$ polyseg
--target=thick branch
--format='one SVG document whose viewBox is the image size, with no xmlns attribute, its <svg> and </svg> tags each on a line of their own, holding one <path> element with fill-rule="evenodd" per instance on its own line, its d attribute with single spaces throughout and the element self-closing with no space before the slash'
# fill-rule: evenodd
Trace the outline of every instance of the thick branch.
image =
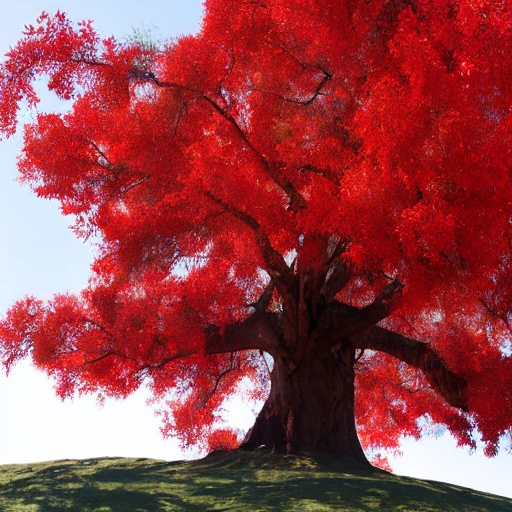
<svg viewBox="0 0 512 512">
<path fill-rule="evenodd" d="M 352 276 L 352 272 L 349 263 L 338 258 L 331 263 L 321 293 L 325 304 L 331 303 L 334 299 L 338 292 L 342 290 L 349 282 Z"/>
<path fill-rule="evenodd" d="M 270 304 L 274 290 L 275 286 L 272 278 L 263 291 L 258 299 L 255 303 L 249 304 L 249 307 L 253 307 L 257 312 L 265 312 Z"/>
<path fill-rule="evenodd" d="M 467 382 L 452 372 L 441 358 L 431 349 L 429 345 L 382 328 L 374 326 L 361 333 L 353 336 L 349 339 L 357 349 L 369 349 L 386 353 L 422 371 L 432 388 L 444 397 L 449 404 L 464 411 L 468 411 L 466 392 Z"/>
<path fill-rule="evenodd" d="M 341 237 L 333 235 L 329 239 L 327 251 L 328 255 L 328 259 L 327 263 L 329 266 L 339 258 L 348 249 L 350 242 L 350 238 L 348 237 L 341 238 Z"/>
<path fill-rule="evenodd" d="M 358 320 L 358 330 L 362 330 L 373 325 L 386 318 L 390 313 L 394 302 L 404 286 L 399 281 L 394 280 L 384 287 L 374 302 L 358 310 L 356 316 Z"/>
<path fill-rule="evenodd" d="M 246 350 L 257 349 L 265 351 L 274 357 L 277 355 L 279 346 L 278 338 L 273 320 L 274 315 L 270 313 L 254 313 L 242 322 L 231 324 L 226 327 L 222 332 L 217 326 L 210 326 L 207 333 L 206 352 L 208 354 L 226 353 Z"/>
<path fill-rule="evenodd" d="M 322 331 L 322 344 L 326 347 L 332 347 L 338 344 L 343 340 L 359 333 L 363 333 L 368 329 L 387 317 L 392 309 L 393 302 L 403 286 L 396 279 L 386 286 L 372 303 L 362 308 L 359 308 L 336 301 L 329 303 L 325 311 L 321 327 Z M 339 283 L 332 283 L 338 285 L 343 285 L 351 277 L 340 272 Z"/>
</svg>

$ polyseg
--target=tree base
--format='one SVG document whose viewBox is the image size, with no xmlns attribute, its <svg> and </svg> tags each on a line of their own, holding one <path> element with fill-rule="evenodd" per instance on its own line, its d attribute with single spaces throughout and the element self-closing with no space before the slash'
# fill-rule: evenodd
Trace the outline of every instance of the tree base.
<svg viewBox="0 0 512 512">
<path fill-rule="evenodd" d="M 354 387 L 353 352 L 349 347 L 342 356 L 338 355 L 310 361 L 304 371 L 298 370 L 291 376 L 283 371 L 275 364 L 271 377 L 271 393 L 239 448 L 241 450 L 252 451 L 264 446 L 276 453 L 299 454 L 323 453 L 344 460 L 355 461 L 369 465 L 356 432 L 354 412 Z"/>
</svg>

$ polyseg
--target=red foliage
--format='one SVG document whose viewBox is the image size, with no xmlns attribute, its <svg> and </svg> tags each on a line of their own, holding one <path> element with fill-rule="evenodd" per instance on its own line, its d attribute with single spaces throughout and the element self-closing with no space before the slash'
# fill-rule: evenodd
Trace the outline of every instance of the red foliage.
<svg viewBox="0 0 512 512">
<path fill-rule="evenodd" d="M 380 454 L 377 454 L 371 461 L 372 465 L 385 471 L 392 472 L 392 467 L 391 467 L 388 459 Z"/>
<path fill-rule="evenodd" d="M 234 434 L 215 430 L 224 400 L 250 378 L 260 395 L 266 388 L 265 368 L 258 352 L 208 353 L 209 327 L 224 329 L 247 318 L 270 278 L 277 284 L 267 308 L 275 313 L 286 309 L 296 276 L 324 276 L 326 283 L 336 265 L 346 267 L 349 278 L 336 292 L 336 299 L 359 308 L 373 303 L 391 279 L 404 285 L 382 326 L 429 344 L 453 372 L 466 380 L 468 412 L 449 406 L 419 371 L 382 353 L 366 352 L 356 363 L 359 435 L 367 446 L 395 448 L 402 435 L 421 436 L 419 417 L 447 425 L 461 444 L 473 446 L 475 433 L 480 430 L 490 455 L 512 426 L 511 355 L 510 343 L 512 280 L 511 240 L 512 96 L 512 3 L 459 0 L 346 2 L 270 0 L 264 4 L 234 0 L 207 0 L 202 32 L 157 49 L 136 43 L 125 44 L 99 37 L 89 22 L 73 26 L 63 13 L 41 15 L 11 50 L 0 68 L 0 131 L 13 135 L 20 102 L 34 108 L 38 102 L 32 83 L 45 75 L 50 89 L 73 105 L 66 114 L 39 113 L 35 122 L 26 126 L 23 151 L 19 161 L 20 178 L 44 198 L 59 199 L 64 214 L 75 216 L 78 237 L 98 236 L 101 246 L 89 287 L 77 296 L 61 295 L 46 303 L 28 298 L 13 305 L 2 322 L 0 355 L 7 370 L 26 355 L 55 378 L 60 395 L 101 391 L 124 397 L 146 382 L 172 406 L 163 430 L 179 434 L 184 444 L 206 443 L 215 448 L 235 445 Z"/>
<path fill-rule="evenodd" d="M 227 429 L 217 429 L 209 436 L 208 441 L 208 445 L 211 450 L 228 450 L 236 448 L 240 443 L 236 433 L 231 430 Z"/>
</svg>

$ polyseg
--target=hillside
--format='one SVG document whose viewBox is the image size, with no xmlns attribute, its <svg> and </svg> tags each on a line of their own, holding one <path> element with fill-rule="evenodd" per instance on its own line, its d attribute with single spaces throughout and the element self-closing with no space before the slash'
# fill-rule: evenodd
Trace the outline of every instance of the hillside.
<svg viewBox="0 0 512 512">
<path fill-rule="evenodd" d="M 74 461 L 68 460 L 29 464 L 0 466 L 0 511 L 5 512 L 49 512 L 78 511 L 82 512 L 229 511 L 316 511 L 371 512 L 375 511 L 422 512 L 512 512 L 512 500 L 452 485 L 397 476 L 378 470 L 345 464 L 324 456 L 298 458 L 272 455 L 264 452 L 217 452 L 203 459 L 192 461 L 165 462 L 147 459 L 130 459 L 106 458 Z"/>
</svg>

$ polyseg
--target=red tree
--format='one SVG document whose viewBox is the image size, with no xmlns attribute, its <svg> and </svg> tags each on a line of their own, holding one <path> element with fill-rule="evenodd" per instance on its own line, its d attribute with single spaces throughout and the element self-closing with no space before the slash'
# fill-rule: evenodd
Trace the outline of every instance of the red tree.
<svg viewBox="0 0 512 512">
<path fill-rule="evenodd" d="M 20 179 L 42 197 L 59 199 L 64 214 L 74 216 L 77 235 L 100 240 L 90 284 L 80 295 L 59 295 L 47 303 L 29 297 L 13 305 L 1 324 L 1 355 L 7 369 L 26 355 L 55 379 L 61 396 L 99 391 L 122 398 L 145 382 L 169 404 L 163 431 L 178 435 L 184 444 L 232 446 L 237 437 L 225 429 L 215 432 L 225 399 L 239 391 L 267 399 L 242 447 L 272 446 L 279 451 L 327 451 L 346 458 L 366 461 L 359 439 L 368 447 L 396 447 L 402 435 L 419 436 L 433 424 L 446 425 L 462 445 L 473 446 L 478 432 L 491 455 L 512 427 L 511 349 L 512 293 L 511 219 L 512 117 L 512 2 L 479 0 L 269 1 L 207 0 L 201 33 L 158 47 L 99 38 L 88 22 L 75 27 L 62 14 L 41 16 L 6 57 L 1 69 L 0 110 L 3 133 L 13 134 L 19 103 L 37 104 L 32 82 L 45 75 L 49 88 L 71 105 L 66 115 L 39 113 L 35 122 L 25 127 L 24 148 L 19 160 Z"/>
</svg>

